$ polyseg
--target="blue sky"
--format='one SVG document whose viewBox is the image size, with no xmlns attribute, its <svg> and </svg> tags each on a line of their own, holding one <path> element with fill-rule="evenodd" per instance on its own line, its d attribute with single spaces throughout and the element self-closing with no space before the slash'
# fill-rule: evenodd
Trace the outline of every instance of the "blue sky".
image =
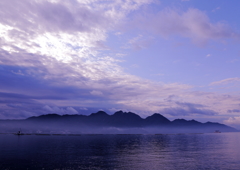
<svg viewBox="0 0 240 170">
<path fill-rule="evenodd" d="M 239 44 L 240 34 L 239 9 L 240 1 L 236 0 L 227 1 L 223 0 L 129 0 L 68 0 L 64 1 L 54 0 L 1 0 L 0 5 L 0 114 L 0 119 L 16 119 L 50 113 L 67 114 L 88 114 L 100 110 L 104 110 L 110 114 L 119 110 L 135 112 L 143 117 L 156 113 L 160 113 L 172 120 L 177 118 L 194 119 L 204 122 L 209 121 L 216 121 L 240 128 L 240 55 Z"/>
</svg>

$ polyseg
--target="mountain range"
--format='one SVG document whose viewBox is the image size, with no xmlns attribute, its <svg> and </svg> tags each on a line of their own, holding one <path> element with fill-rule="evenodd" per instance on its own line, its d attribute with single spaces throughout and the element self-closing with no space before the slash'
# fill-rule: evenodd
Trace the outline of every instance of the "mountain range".
<svg viewBox="0 0 240 170">
<path fill-rule="evenodd" d="M 223 132 L 237 132 L 238 130 L 223 124 L 210 122 L 202 123 L 194 120 L 176 119 L 172 121 L 160 114 L 156 113 L 144 119 L 135 113 L 119 111 L 114 113 L 113 115 L 109 115 L 103 111 L 98 111 L 97 113 L 93 113 L 89 116 L 83 115 L 68 115 L 48 114 L 35 117 L 30 117 L 26 119 L 20 120 L 0 120 L 0 133 L 7 132 L 13 132 L 19 129 L 28 133 L 76 133 L 80 134 L 93 133 L 93 134 L 98 133 L 117 134 L 121 133 L 125 134 L 126 133 L 132 134 L 133 133 L 142 133 L 146 134 L 153 133 L 209 133 L 213 132 L 217 130 Z"/>
</svg>

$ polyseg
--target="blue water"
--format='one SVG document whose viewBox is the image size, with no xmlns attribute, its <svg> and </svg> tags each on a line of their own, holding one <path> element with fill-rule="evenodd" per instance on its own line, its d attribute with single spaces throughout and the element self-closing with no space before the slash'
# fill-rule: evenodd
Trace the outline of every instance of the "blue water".
<svg viewBox="0 0 240 170">
<path fill-rule="evenodd" d="M 70 136 L 62 136 L 26 135 L 18 136 L 10 134 L 6 135 L 0 134 L 0 169 L 18 170 L 25 169 L 77 169 L 110 169 L 137 170 L 141 169 L 148 170 L 162 170 L 189 169 L 193 170 L 198 169 L 217 169 L 240 170 L 240 133 L 221 133 L 217 134 L 214 133 L 210 134 L 193 134 L 159 135 L 92 135 Z"/>
</svg>

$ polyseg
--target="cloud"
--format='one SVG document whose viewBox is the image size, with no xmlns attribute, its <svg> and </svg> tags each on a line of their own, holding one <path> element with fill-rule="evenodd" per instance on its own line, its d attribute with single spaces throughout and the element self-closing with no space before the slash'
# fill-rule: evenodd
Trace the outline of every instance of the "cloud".
<svg viewBox="0 0 240 170">
<path fill-rule="evenodd" d="M 120 21 L 123 17 L 127 15 L 130 11 L 138 9 L 141 5 L 150 3 L 152 0 L 147 0 L 137 1 L 133 0 L 127 1 L 108 1 L 104 2 L 100 1 L 78 1 L 74 0 L 58 1 L 49 1 L 45 0 L 39 1 L 33 1 L 25 0 L 21 1 L 13 0 L 12 1 L 4 0 L 1 1 L 0 26 L 0 32 L 3 42 L 1 44 L 6 51 L 11 52 L 27 52 L 44 55 L 48 55 L 62 61 L 68 62 L 67 61 L 77 58 L 85 58 L 89 55 L 96 55 L 98 49 L 105 49 L 107 48 L 104 42 L 106 39 L 106 32 L 114 28 Z"/>
<path fill-rule="evenodd" d="M 206 107 L 204 105 L 192 103 L 184 102 L 177 102 L 179 101 L 175 102 L 177 105 L 190 108 L 201 107 L 199 108 Z"/>
<path fill-rule="evenodd" d="M 212 12 L 216 12 L 216 11 L 221 9 L 221 7 L 218 7 L 214 9 L 213 8 Z"/>
<path fill-rule="evenodd" d="M 42 108 L 45 110 L 49 113 L 55 113 L 63 115 L 64 114 L 78 114 L 78 111 L 76 110 L 72 107 L 60 108 L 56 106 L 51 107 L 47 105 L 46 105 Z"/>
<path fill-rule="evenodd" d="M 205 13 L 195 8 L 191 8 L 186 11 L 181 11 L 169 8 L 163 10 L 156 13 L 150 12 L 146 12 L 142 15 L 136 14 L 134 18 L 133 18 L 131 22 L 131 26 L 135 29 L 142 29 L 147 30 L 155 34 L 162 35 L 160 36 L 167 37 L 173 35 L 181 36 L 190 39 L 194 42 L 198 44 L 204 44 L 211 40 L 215 40 L 217 41 L 221 39 L 226 39 L 231 38 L 229 39 L 239 38 L 239 34 L 232 30 L 228 25 L 223 22 L 212 23 L 208 17 Z"/>
<path fill-rule="evenodd" d="M 61 115 L 70 114 L 77 114 L 82 113 L 81 111 L 77 111 L 74 107 L 67 106 L 69 107 L 62 107 L 43 105 L 39 103 L 33 103 L 29 104 L 25 103 L 17 103 L 19 104 L 12 103 L 0 108 L 1 113 L 0 115 L 1 119 L 7 119 L 26 118 L 32 116 L 36 116 L 44 114 L 52 113 L 56 113 Z"/>
<path fill-rule="evenodd" d="M 94 90 L 90 92 L 90 94 L 99 96 L 100 94 L 100 96 L 104 94 L 100 91 L 99 91 Z"/>
<path fill-rule="evenodd" d="M 225 120 L 224 119 L 224 123 L 231 125 L 240 125 L 240 117 L 230 117 L 229 119 Z"/>
<path fill-rule="evenodd" d="M 165 108 L 161 111 L 161 113 L 168 114 L 174 116 L 178 115 L 179 116 L 193 115 L 197 114 L 202 115 L 217 115 L 218 113 L 212 110 L 206 109 L 203 108 L 206 107 L 200 104 L 190 103 L 183 102 L 185 103 L 179 102 L 174 102 L 179 106 L 175 107 Z"/>
<path fill-rule="evenodd" d="M 77 112 L 73 107 L 67 107 L 66 110 L 68 113 L 69 114 L 78 114 L 78 110 Z"/>
<path fill-rule="evenodd" d="M 122 48 L 128 49 L 130 48 L 136 50 L 141 50 L 148 47 L 153 43 L 154 39 L 153 37 L 145 37 L 142 35 L 138 35 L 138 36 L 133 38 L 128 41 L 127 45 L 126 45 Z"/>
<path fill-rule="evenodd" d="M 236 113 L 240 112 L 240 109 L 231 109 L 233 110 L 228 110 L 228 113 Z"/>
<path fill-rule="evenodd" d="M 191 108 L 186 108 L 188 109 L 177 107 L 175 108 L 165 108 L 159 113 L 162 113 L 174 116 L 185 116 L 198 114 L 201 115 L 217 115 L 217 113 L 215 111 L 203 109 Z"/>
<path fill-rule="evenodd" d="M 11 31 L 19 31 L 15 33 L 27 33 L 23 35 L 33 36 L 40 33 L 42 34 L 48 32 L 58 33 L 63 32 L 75 32 L 73 33 L 82 32 L 88 32 L 96 34 L 104 28 L 110 27 L 113 22 L 111 17 L 117 17 L 117 14 L 113 11 L 109 11 L 105 8 L 110 8 L 116 6 L 116 4 L 110 2 L 104 6 L 99 4 L 100 1 L 96 1 L 90 5 L 91 4 L 85 3 L 80 1 L 78 2 L 74 0 L 58 1 L 58 0 L 54 2 L 45 0 L 40 1 L 36 1 L 22 0 L 24 1 L 10 0 L 12 1 L 2 0 L 1 3 L 1 14 L 0 12 L 1 23 L 18 29 L 14 29 Z M 12 32 L 11 36 L 20 36 L 24 34 L 14 35 L 14 32 Z M 8 12 L 11 11 L 11 13 Z M 18 14 L 21 13 L 21 15 Z"/>
<path fill-rule="evenodd" d="M 213 56 L 211 54 L 207 54 L 206 56 L 207 58 Z"/>
<path fill-rule="evenodd" d="M 239 82 L 240 80 L 240 78 L 236 77 L 234 78 L 229 78 L 214 82 L 210 83 L 210 86 L 223 85 L 232 83 Z"/>
</svg>

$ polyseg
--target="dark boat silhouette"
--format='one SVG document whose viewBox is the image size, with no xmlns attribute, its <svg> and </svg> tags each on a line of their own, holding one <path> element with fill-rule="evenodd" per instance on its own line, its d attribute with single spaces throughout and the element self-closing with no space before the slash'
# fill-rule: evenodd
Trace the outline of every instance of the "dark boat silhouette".
<svg viewBox="0 0 240 170">
<path fill-rule="evenodd" d="M 14 134 L 16 135 L 24 135 L 21 131 L 20 129 L 17 133 Z"/>
</svg>

